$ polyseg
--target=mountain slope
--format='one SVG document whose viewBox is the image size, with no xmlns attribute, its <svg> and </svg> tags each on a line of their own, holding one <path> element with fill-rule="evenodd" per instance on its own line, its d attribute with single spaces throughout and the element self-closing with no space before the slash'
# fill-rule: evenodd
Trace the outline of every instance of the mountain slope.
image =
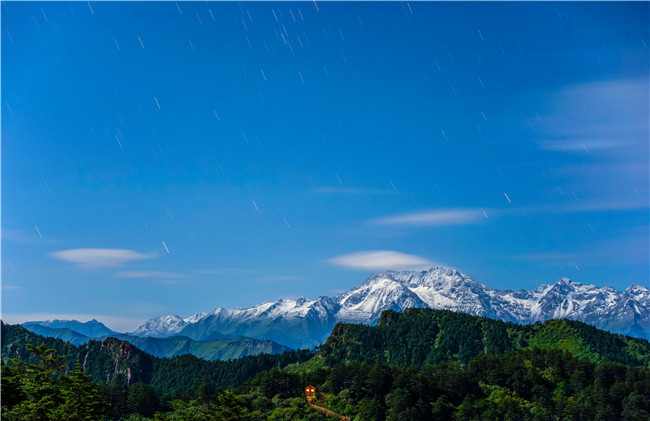
<svg viewBox="0 0 650 421">
<path fill-rule="evenodd" d="M 210 341 L 195 341 L 185 336 L 173 336 L 165 338 L 153 337 L 141 337 L 118 333 L 96 338 L 90 338 L 69 328 L 54 328 L 43 326 L 33 323 L 23 325 L 27 329 L 42 336 L 60 339 L 78 346 L 84 344 L 93 339 L 104 340 L 110 337 L 125 341 L 154 356 L 164 358 L 169 358 L 180 355 L 191 354 L 207 360 L 229 359 L 264 353 L 275 354 L 284 352 L 290 348 L 268 340 L 260 340 L 241 337 L 234 339 L 222 339 Z"/>
<path fill-rule="evenodd" d="M 321 346 L 320 353 L 326 365 L 332 366 L 339 361 L 351 361 L 386 364 L 407 367 L 412 365 L 416 367 L 452 360 L 465 364 L 471 359 L 483 353 L 490 355 L 505 354 L 527 349 L 558 350 L 566 351 L 577 357 L 586 357 L 594 362 L 609 361 L 634 366 L 650 367 L 650 344 L 647 340 L 611 333 L 580 322 L 563 319 L 555 319 L 531 325 L 523 325 L 443 310 L 421 309 L 412 308 L 400 313 L 390 310 L 383 312 L 376 326 L 340 323 L 336 325 L 327 341 Z"/>
<path fill-rule="evenodd" d="M 90 338 L 99 338 L 117 333 L 107 327 L 102 323 L 94 319 L 87 322 L 80 322 L 76 320 L 62 320 L 40 321 L 33 321 L 22 323 L 23 326 L 27 327 L 31 325 L 39 325 L 45 327 L 56 329 L 63 328 L 67 328 L 73 331 Z"/>
<path fill-rule="evenodd" d="M 151 384 L 163 392 L 177 391 L 184 393 L 189 389 L 198 387 L 204 377 L 209 377 L 216 388 L 234 387 L 255 376 L 258 372 L 275 367 L 283 367 L 288 364 L 306 361 L 314 355 L 310 351 L 288 351 L 281 354 L 262 354 L 225 361 L 218 360 L 207 361 L 188 354 L 171 358 L 157 358 L 129 343 L 115 338 L 109 338 L 102 340 L 92 340 L 78 347 L 59 339 L 40 336 L 19 325 L 8 325 L 0 322 L 1 358 L 5 363 L 14 358 L 35 363 L 34 356 L 28 351 L 26 344 L 38 345 L 45 344 L 47 348 L 55 349 L 58 355 L 64 355 L 66 364 L 70 367 L 74 367 L 77 361 L 81 363 L 87 374 L 91 375 L 95 382 L 106 383 L 116 380 L 120 383 L 129 384 L 140 382 Z M 248 346 L 244 343 L 238 346 Z"/>
<path fill-rule="evenodd" d="M 45 337 L 32 332 L 19 325 L 8 325 L 1 322 L 0 327 L 2 345 L 1 352 L 3 362 L 7 362 L 11 358 L 15 358 L 25 361 L 34 362 L 32 354 L 26 349 L 26 344 L 37 345 L 44 344 L 49 348 L 55 349 L 58 355 L 64 355 L 66 363 L 69 367 L 74 367 L 76 362 L 80 362 L 88 375 L 92 375 L 95 382 L 108 382 L 115 378 L 128 383 L 139 382 L 150 383 L 152 376 L 153 357 L 128 343 L 112 338 L 101 341 L 93 340 L 79 346 L 74 345 L 57 338 Z"/>
<path fill-rule="evenodd" d="M 189 354 L 208 360 L 224 360 L 265 353 L 270 354 L 278 354 L 290 349 L 289 348 L 269 340 L 260 340 L 241 337 L 234 339 L 222 339 L 210 341 L 195 341 L 185 336 L 175 336 L 163 338 L 136 337 L 122 334 L 115 336 L 119 339 L 128 342 L 145 351 L 157 357 L 166 358 Z"/>
<path fill-rule="evenodd" d="M 136 336 L 161 337 L 166 337 L 174 335 L 180 332 L 183 328 L 189 324 L 194 323 L 207 315 L 207 313 L 197 313 L 189 317 L 183 319 L 175 315 L 171 315 L 161 316 L 150 319 L 133 332 L 130 334 Z M 223 335 L 220 337 L 211 339 L 221 339 L 225 337 Z"/>
<path fill-rule="evenodd" d="M 383 310 L 387 309 L 402 310 L 412 307 L 428 307 L 426 303 L 413 291 L 406 285 L 398 280 L 384 277 L 379 274 L 370 277 L 360 286 L 352 289 L 340 295 L 335 298 L 340 307 L 336 314 L 336 320 L 352 322 L 366 323 L 377 319 Z"/>
<path fill-rule="evenodd" d="M 232 337 L 243 336 L 261 339 L 269 339 L 293 347 L 311 347 L 324 341 L 336 322 L 346 322 L 374 324 L 384 310 L 403 310 L 410 307 L 444 309 L 513 322 L 530 323 L 556 318 L 565 318 L 582 321 L 610 331 L 650 339 L 650 289 L 633 284 L 624 291 L 590 285 L 585 285 L 563 278 L 555 284 L 544 284 L 531 291 L 498 290 L 488 287 L 453 269 L 442 267 L 436 267 L 422 272 L 407 271 L 378 273 L 370 276 L 363 284 L 335 297 L 323 297 L 313 300 L 303 298 L 278 300 L 243 309 L 215 309 L 212 313 L 192 315 L 193 320 L 183 319 L 184 326 L 178 333 L 196 340 L 221 339 L 224 335 Z M 137 331 L 146 336 L 154 336 L 165 329 L 158 326 L 158 319 L 152 319 Z"/>
<path fill-rule="evenodd" d="M 304 347 L 310 348 L 322 342 L 329 334 L 336 321 L 334 314 L 339 307 L 335 301 L 327 297 L 321 297 L 315 300 L 308 300 L 304 298 L 295 299 L 284 299 L 271 303 L 265 303 L 246 309 L 228 309 L 218 308 L 196 322 L 185 327 L 180 333 L 196 340 L 206 340 L 212 338 L 216 335 L 243 336 L 269 339 L 295 348 Z"/>
<path fill-rule="evenodd" d="M 77 346 L 84 344 L 93 339 L 69 328 L 54 328 L 40 325 L 35 323 L 24 324 L 23 327 L 32 332 L 41 336 L 60 339 L 64 341 L 69 342 L 74 345 Z"/>
</svg>

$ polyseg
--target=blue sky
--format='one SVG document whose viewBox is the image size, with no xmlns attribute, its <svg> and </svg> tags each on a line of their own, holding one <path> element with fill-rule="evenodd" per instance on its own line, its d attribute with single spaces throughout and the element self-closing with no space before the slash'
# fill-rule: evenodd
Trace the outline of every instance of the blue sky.
<svg viewBox="0 0 650 421">
<path fill-rule="evenodd" d="M 272 3 L 35 3 L 2 3 L 2 308 L 5 321 L 55 317 L 97 318 L 124 330 L 151 316 L 172 313 L 183 316 L 217 307 L 240 307 L 285 297 L 332 295 L 361 283 L 369 274 L 383 269 L 421 268 L 437 264 L 449 265 L 494 288 L 531 288 L 566 276 L 578 281 L 623 289 L 632 283 L 649 284 L 648 3 L 634 3 Z"/>
</svg>

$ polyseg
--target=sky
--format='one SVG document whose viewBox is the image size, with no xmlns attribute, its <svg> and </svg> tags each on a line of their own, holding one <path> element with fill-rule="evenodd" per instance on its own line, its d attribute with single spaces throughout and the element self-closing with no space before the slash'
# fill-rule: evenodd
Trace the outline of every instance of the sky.
<svg viewBox="0 0 650 421">
<path fill-rule="evenodd" d="M 130 330 L 149 317 L 173 313 L 183 317 L 220 307 L 245 307 L 282 298 L 332 296 L 362 283 L 371 273 L 386 270 L 419 270 L 438 265 L 453 267 L 491 288 L 529 289 L 567 277 L 579 282 L 623 289 L 633 283 L 649 286 L 649 11 L 647 2 L 544 3 L 317 2 L 255 3 L 3 2 L 1 8 L 1 209 L 2 319 L 11 322 L 58 318 L 97 319 L 118 330 Z"/>
</svg>

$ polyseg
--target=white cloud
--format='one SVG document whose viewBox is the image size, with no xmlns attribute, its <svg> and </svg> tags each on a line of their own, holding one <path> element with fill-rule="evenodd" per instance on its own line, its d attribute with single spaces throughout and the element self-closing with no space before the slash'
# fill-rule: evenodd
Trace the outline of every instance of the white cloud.
<svg viewBox="0 0 650 421">
<path fill-rule="evenodd" d="M 254 269 L 234 268 L 212 268 L 214 269 L 198 270 L 193 271 L 196 273 L 207 275 L 237 275 L 241 274 L 242 275 L 256 273 L 260 271 Z"/>
<path fill-rule="evenodd" d="M 614 199 L 605 201 L 578 202 L 560 207 L 548 207 L 552 210 L 556 209 L 555 213 L 572 213 L 587 212 L 610 211 L 616 211 L 639 210 L 646 209 L 650 206 L 648 200 L 640 197 L 636 198 L 619 200 Z"/>
<path fill-rule="evenodd" d="M 562 140 L 546 140 L 541 142 L 541 147 L 546 150 L 564 152 L 589 152 L 593 150 L 599 150 L 617 148 L 628 146 L 633 142 L 608 139 L 585 140 L 581 139 L 564 139 Z"/>
<path fill-rule="evenodd" d="M 531 215 L 540 214 L 557 214 L 555 215 L 578 213 L 601 212 L 631 211 L 648 209 L 649 205 L 648 200 L 641 197 L 627 198 L 622 199 L 610 197 L 606 200 L 590 201 L 560 201 L 532 206 L 524 206 L 515 208 L 508 210 L 488 210 L 489 213 L 500 215 L 518 215 L 527 214 Z"/>
<path fill-rule="evenodd" d="M 541 148 L 549 151 L 598 153 L 607 154 L 608 159 L 626 162 L 647 162 L 648 116 L 648 78 L 634 78 L 629 79 L 603 80 L 575 85 L 570 85 L 552 93 L 543 101 L 553 105 L 551 111 L 548 115 L 537 116 L 543 124 L 541 127 L 544 138 L 540 143 Z"/>
<path fill-rule="evenodd" d="M 164 278 L 179 279 L 184 277 L 179 274 L 167 272 L 151 271 L 123 271 L 115 274 L 115 277 L 120 278 L 128 278 L 132 279 L 147 278 Z"/>
<path fill-rule="evenodd" d="M 605 200 L 577 201 L 559 201 L 529 206 L 521 206 L 505 208 L 491 208 L 457 209 L 446 210 L 434 209 L 419 212 L 402 214 L 371 219 L 367 222 L 379 225 L 410 226 L 444 226 L 478 224 L 487 219 L 494 217 L 543 214 L 564 214 L 590 212 L 615 211 L 628 211 L 648 209 L 650 205 L 646 197 L 637 196 L 630 198 L 620 198 L 610 197 Z"/>
<path fill-rule="evenodd" d="M 614 264 L 619 265 L 648 265 L 650 258 L 648 239 L 649 225 L 642 225 L 633 228 L 620 231 L 621 236 L 617 238 L 601 239 L 595 240 L 578 250 L 539 251 L 509 256 L 505 258 L 534 262 L 554 262 L 566 266 L 577 264 L 581 267 L 595 267 Z"/>
<path fill-rule="evenodd" d="M 39 236 L 36 230 L 30 231 L 25 230 L 9 229 L 3 227 L 2 232 L 2 242 L 9 242 L 19 244 L 41 244 L 39 245 L 52 244 L 59 241 L 52 238 L 46 237 L 39 237 Z"/>
<path fill-rule="evenodd" d="M 295 281 L 304 280 L 305 278 L 300 276 L 286 275 L 279 275 L 275 276 L 265 276 L 257 278 L 258 281 L 267 281 L 271 282 L 280 281 Z"/>
<path fill-rule="evenodd" d="M 402 225 L 425 226 L 440 226 L 451 225 L 472 224 L 477 223 L 487 217 L 482 209 L 434 209 L 426 211 L 378 218 L 370 220 L 373 223 L 383 225 Z"/>
<path fill-rule="evenodd" d="M 117 266 L 128 262 L 153 258 L 154 254 L 145 254 L 137 252 L 133 250 L 123 249 L 108 249 L 87 248 L 83 249 L 71 249 L 58 251 L 50 254 L 57 259 L 73 263 L 86 268 L 97 268 Z"/>
<path fill-rule="evenodd" d="M 95 319 L 101 322 L 111 329 L 118 332 L 126 332 L 136 330 L 147 318 L 131 318 L 103 315 L 64 313 L 26 313 L 22 314 L 14 313 L 3 313 L 1 317 L 4 323 L 17 324 L 32 321 L 63 320 L 77 320 L 81 322 L 86 322 Z"/>
<path fill-rule="evenodd" d="M 333 265 L 355 269 L 366 270 L 423 270 L 435 265 L 433 262 L 419 256 L 407 254 L 396 251 L 385 250 L 383 251 L 363 251 L 339 256 L 328 260 L 327 262 Z"/>
</svg>

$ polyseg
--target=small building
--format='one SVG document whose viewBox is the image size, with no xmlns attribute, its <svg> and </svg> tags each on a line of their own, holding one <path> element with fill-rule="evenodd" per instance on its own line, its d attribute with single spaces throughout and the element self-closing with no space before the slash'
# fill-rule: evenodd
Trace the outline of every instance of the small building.
<svg viewBox="0 0 650 421">
<path fill-rule="evenodd" d="M 314 399 L 315 397 L 315 395 L 316 391 L 314 386 L 308 385 L 309 386 L 305 387 L 305 394 L 307 399 L 310 400 Z"/>
</svg>

